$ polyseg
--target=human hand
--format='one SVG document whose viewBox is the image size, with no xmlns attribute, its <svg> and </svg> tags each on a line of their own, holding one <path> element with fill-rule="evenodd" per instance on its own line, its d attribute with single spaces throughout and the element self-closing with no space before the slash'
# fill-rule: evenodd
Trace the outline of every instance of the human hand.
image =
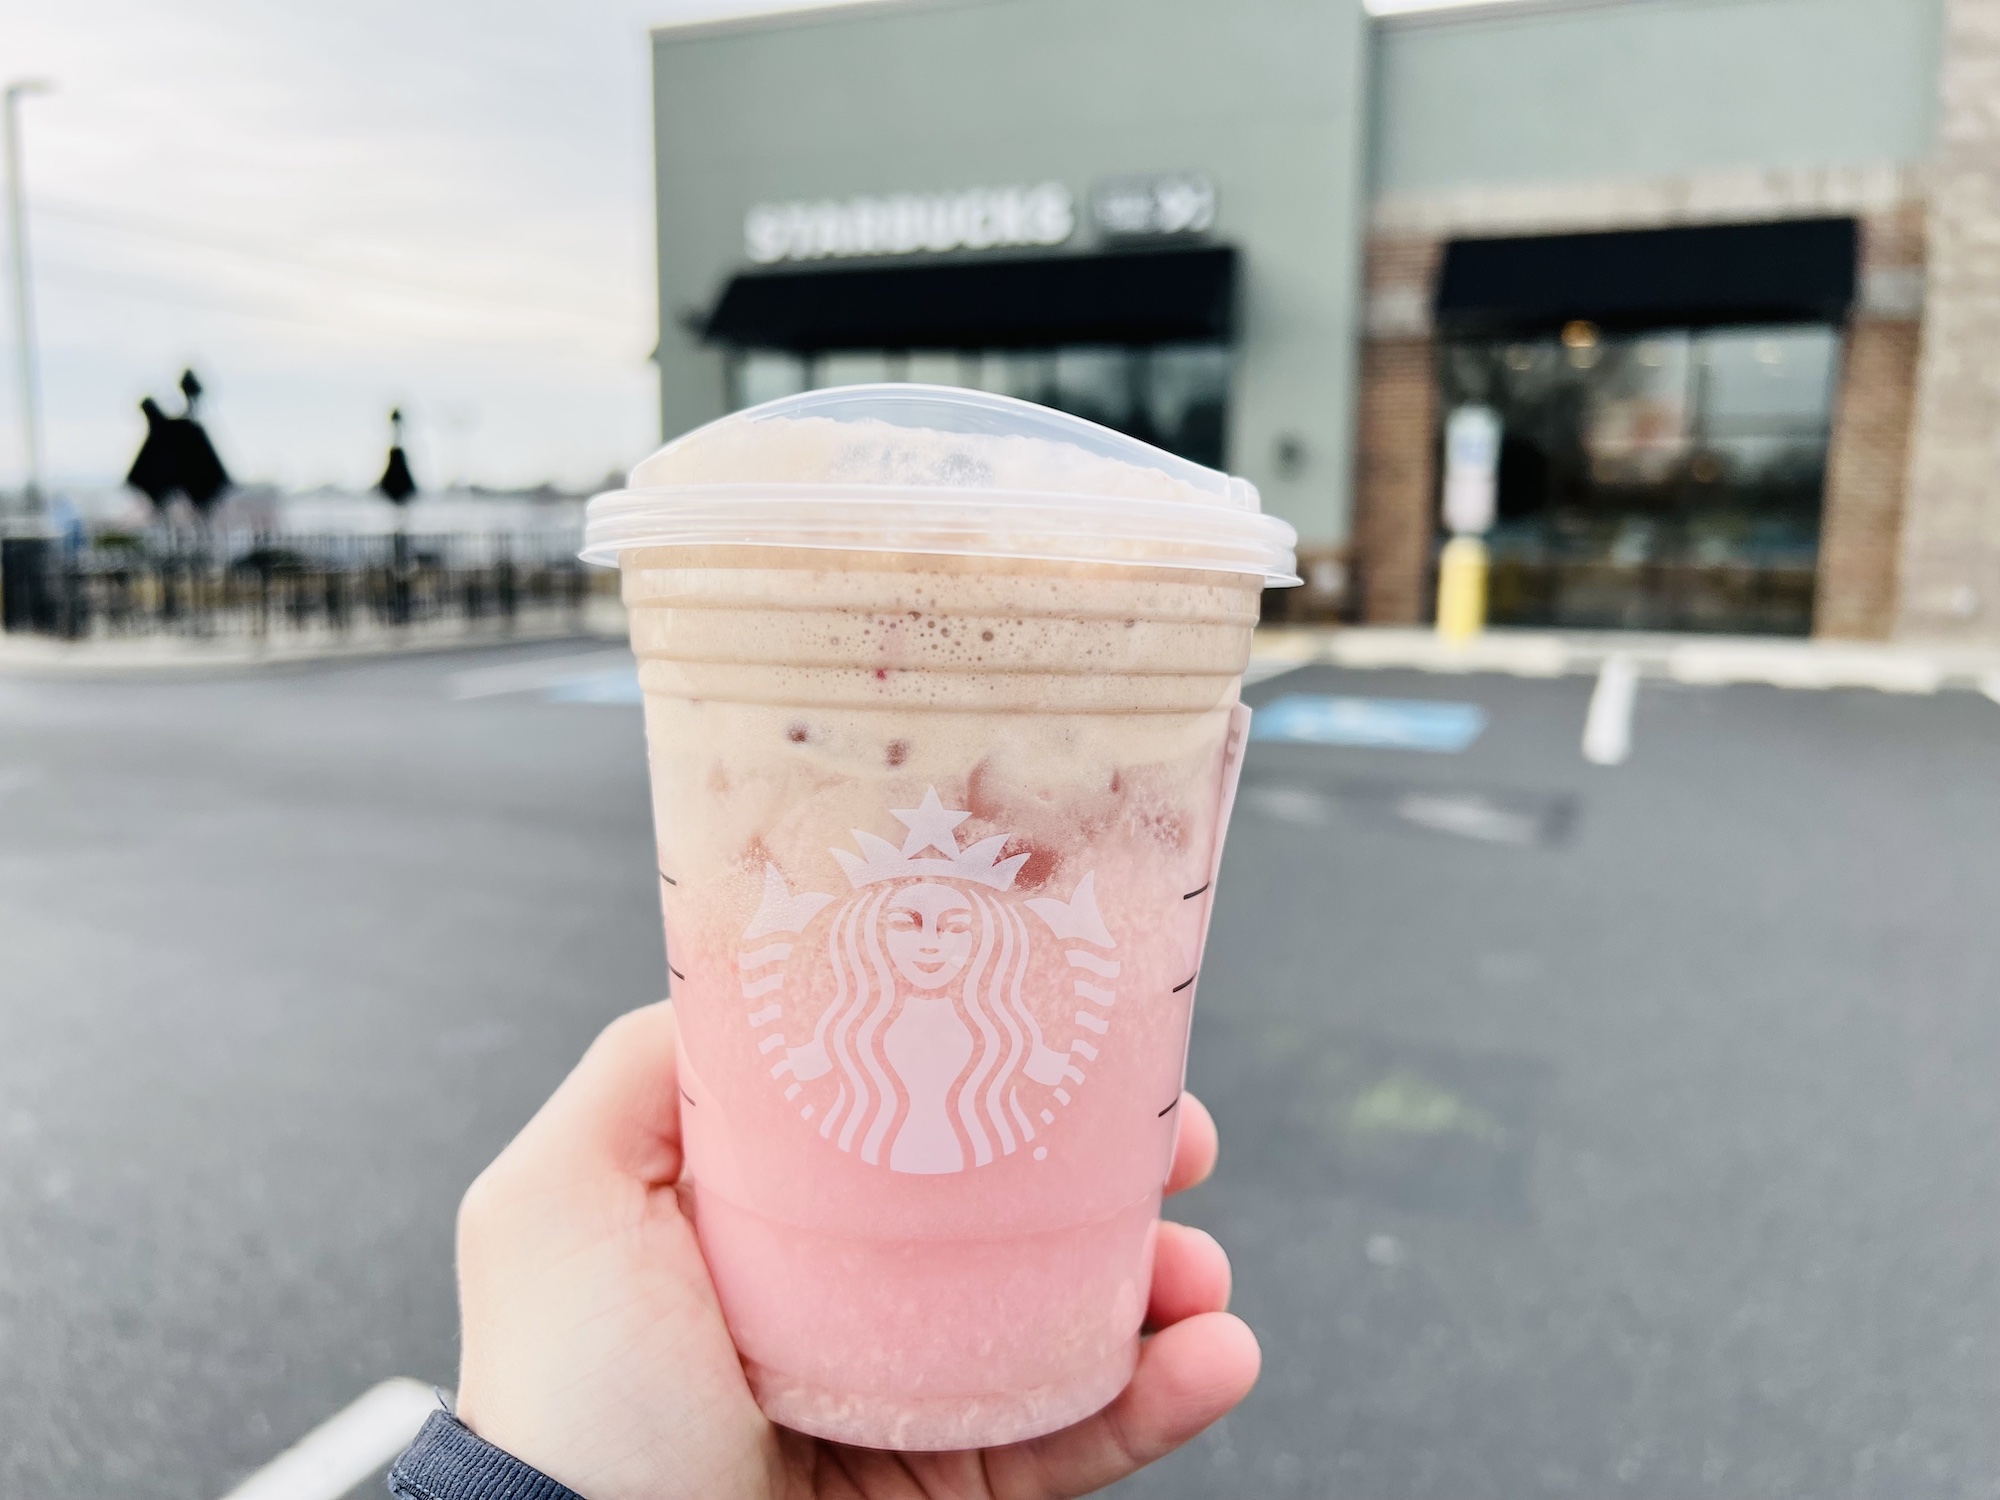
<svg viewBox="0 0 2000 1500">
<path fill-rule="evenodd" d="M 676 1024 L 665 1003 L 624 1015 L 603 1033 L 555 1094 L 469 1190 L 459 1213 L 458 1252 L 463 1348 L 457 1415 L 475 1433 L 591 1500 L 1066 1500 L 1105 1487 L 1179 1447 L 1237 1404 L 1255 1382 L 1261 1355 L 1249 1328 L 1227 1312 L 1230 1270 L 1219 1244 L 1200 1230 L 1163 1222 L 1157 1244 L 1146 1341 L 1133 1381 L 1107 1409 L 1071 1428 L 1020 1444 L 970 1452 L 898 1454 L 822 1442 L 770 1424 L 752 1399 L 683 1201 Z M 1168 1193 L 1202 1181 L 1216 1161 L 1217 1133 L 1207 1110 L 1185 1095 Z"/>
</svg>

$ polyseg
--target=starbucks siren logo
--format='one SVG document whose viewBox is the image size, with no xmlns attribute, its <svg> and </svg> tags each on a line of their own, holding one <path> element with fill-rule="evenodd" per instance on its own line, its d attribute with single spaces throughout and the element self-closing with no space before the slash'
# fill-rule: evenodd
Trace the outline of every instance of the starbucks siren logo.
<svg viewBox="0 0 2000 1500">
<path fill-rule="evenodd" d="M 1026 854 L 1001 859 L 1006 834 L 960 848 L 955 830 L 970 814 L 945 808 L 932 787 L 917 808 L 891 811 L 908 831 L 900 847 L 874 834 L 854 829 L 857 852 L 832 849 L 853 890 L 847 897 L 790 891 L 779 869 L 767 863 L 763 900 L 744 934 L 739 963 L 745 1000 L 764 1003 L 747 1015 L 760 1051 L 777 1056 L 769 1071 L 823 1138 L 868 1163 L 907 1173 L 952 1174 L 1028 1148 L 1039 1161 L 1048 1151 L 1037 1143 L 1086 1077 L 1079 1063 L 1096 1060 L 1115 1000 L 1116 945 L 1096 906 L 1093 872 L 1083 875 L 1068 900 L 1018 897 L 1011 889 Z M 1052 1046 L 1022 994 L 1035 939 L 1059 942 L 1074 979 L 1076 1036 L 1061 1051 Z M 803 968 L 824 1008 L 810 1019 L 786 993 L 788 976 Z M 810 969 L 792 963 L 796 943 L 831 905 Z"/>
</svg>

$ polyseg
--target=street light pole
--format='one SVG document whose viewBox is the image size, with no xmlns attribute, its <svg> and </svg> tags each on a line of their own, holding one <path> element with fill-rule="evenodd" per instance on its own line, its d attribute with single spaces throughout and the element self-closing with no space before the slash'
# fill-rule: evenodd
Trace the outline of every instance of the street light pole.
<svg viewBox="0 0 2000 1500">
<path fill-rule="evenodd" d="M 29 261 L 19 116 L 19 101 L 26 95 L 47 91 L 50 85 L 43 80 L 16 80 L 4 88 L 4 117 L 10 246 L 13 269 L 26 476 L 23 498 L 30 520 L 39 519 L 43 510 L 39 379 Z"/>
</svg>

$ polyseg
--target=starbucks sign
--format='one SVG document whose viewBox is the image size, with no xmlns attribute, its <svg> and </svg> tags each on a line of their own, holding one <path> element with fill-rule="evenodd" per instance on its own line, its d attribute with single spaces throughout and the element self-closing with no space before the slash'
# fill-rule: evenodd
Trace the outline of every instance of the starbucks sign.
<svg viewBox="0 0 2000 1500">
<path fill-rule="evenodd" d="M 758 205 L 749 210 L 743 227 L 747 258 L 758 264 L 837 258 L 890 256 L 1013 247 L 1048 247 L 1065 243 L 1076 230 L 1075 206 L 1069 189 L 1057 181 L 1034 185 L 971 189 L 943 194 L 900 194 Z"/>
</svg>

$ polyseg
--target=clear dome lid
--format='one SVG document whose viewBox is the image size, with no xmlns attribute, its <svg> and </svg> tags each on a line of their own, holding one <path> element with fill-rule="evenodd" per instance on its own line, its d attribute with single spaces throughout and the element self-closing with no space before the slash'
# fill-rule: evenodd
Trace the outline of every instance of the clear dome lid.
<svg viewBox="0 0 2000 1500">
<path fill-rule="evenodd" d="M 782 399 L 721 418 L 670 442 L 632 470 L 627 488 L 596 496 L 588 505 L 583 558 L 608 565 L 629 548 L 758 545 L 1004 557 L 1249 573 L 1276 584 L 1294 584 L 1294 529 L 1262 512 L 1254 485 L 1069 414 L 985 392 L 914 384 L 878 384 L 821 390 Z"/>
</svg>

